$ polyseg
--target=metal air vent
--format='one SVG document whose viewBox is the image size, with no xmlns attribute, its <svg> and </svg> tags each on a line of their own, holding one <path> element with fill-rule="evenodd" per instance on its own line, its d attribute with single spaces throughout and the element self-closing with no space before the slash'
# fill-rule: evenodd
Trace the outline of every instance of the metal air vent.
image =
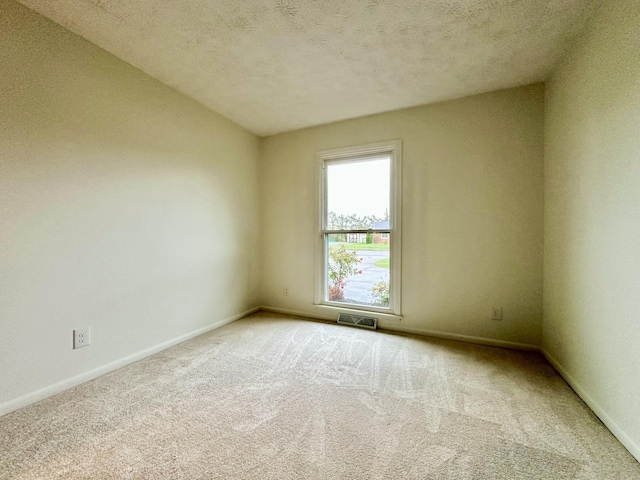
<svg viewBox="0 0 640 480">
<path fill-rule="evenodd" d="M 354 326 L 371 329 L 377 329 L 377 318 L 371 317 L 362 316 L 353 314 L 340 313 L 337 320 L 337 323 L 347 325 Z"/>
</svg>

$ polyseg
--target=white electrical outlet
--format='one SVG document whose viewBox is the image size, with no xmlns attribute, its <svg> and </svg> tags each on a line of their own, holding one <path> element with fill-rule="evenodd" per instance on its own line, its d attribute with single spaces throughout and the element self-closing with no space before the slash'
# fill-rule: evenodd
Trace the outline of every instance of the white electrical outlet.
<svg viewBox="0 0 640 480">
<path fill-rule="evenodd" d="M 90 327 L 86 327 L 74 330 L 73 333 L 73 348 L 76 349 L 86 346 L 90 344 Z"/>
<path fill-rule="evenodd" d="M 289 290 L 288 286 L 284 286 L 283 289 L 283 294 L 284 296 L 288 296 L 289 294 Z"/>
<path fill-rule="evenodd" d="M 494 320 L 502 320 L 502 307 L 492 307 L 491 310 L 491 319 Z"/>
</svg>

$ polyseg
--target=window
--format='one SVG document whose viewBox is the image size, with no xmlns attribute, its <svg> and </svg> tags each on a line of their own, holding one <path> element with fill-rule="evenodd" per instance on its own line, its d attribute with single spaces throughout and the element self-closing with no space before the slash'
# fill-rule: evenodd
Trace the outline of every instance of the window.
<svg viewBox="0 0 640 480">
<path fill-rule="evenodd" d="M 318 226 L 316 303 L 354 309 L 378 311 L 400 315 L 400 228 L 401 144 L 399 140 L 377 144 L 318 152 L 319 190 Z"/>
</svg>

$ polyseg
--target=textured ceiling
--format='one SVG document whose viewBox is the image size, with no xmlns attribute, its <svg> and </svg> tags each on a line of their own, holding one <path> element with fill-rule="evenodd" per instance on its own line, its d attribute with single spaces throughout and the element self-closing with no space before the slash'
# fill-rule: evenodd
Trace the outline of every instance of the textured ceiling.
<svg viewBox="0 0 640 480">
<path fill-rule="evenodd" d="M 582 27 L 600 0 L 19 0 L 23 3 L 90 41 L 257 134 L 268 135 L 309 126 L 545 80 L 566 46 Z"/>
</svg>

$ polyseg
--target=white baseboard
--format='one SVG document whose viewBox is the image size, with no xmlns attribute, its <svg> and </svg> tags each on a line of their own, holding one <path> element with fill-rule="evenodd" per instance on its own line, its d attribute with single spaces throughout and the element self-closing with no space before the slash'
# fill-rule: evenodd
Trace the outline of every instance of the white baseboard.
<svg viewBox="0 0 640 480">
<path fill-rule="evenodd" d="M 444 339 L 495 347 L 538 352 L 539 352 L 541 347 L 529 344 L 472 336 L 407 327 L 398 322 L 385 322 L 380 319 L 379 324 L 381 329 Z M 259 308 L 264 311 L 309 318 L 335 321 L 336 316 L 317 314 L 268 306 L 263 306 Z M 373 312 L 373 316 L 377 315 Z"/>
<path fill-rule="evenodd" d="M 540 347 L 535 345 L 509 341 L 494 339 L 486 337 L 481 337 L 435 331 L 411 328 L 406 328 L 402 326 L 387 329 L 392 330 L 396 330 L 402 332 L 443 339 L 463 342 L 487 346 L 535 352 L 540 352 Z"/>
<path fill-rule="evenodd" d="M 587 392 L 551 354 L 543 348 L 541 352 L 549 362 L 579 396 L 611 432 L 634 457 L 634 458 L 640 462 L 640 446 L 631 439 L 627 434 L 604 410 Z"/>
<path fill-rule="evenodd" d="M 307 312 L 303 312 L 289 309 L 285 309 L 277 307 L 265 306 L 261 306 L 260 309 L 262 311 L 281 314 L 313 319 L 328 320 L 332 319 L 327 316 L 312 316 Z"/>
<path fill-rule="evenodd" d="M 538 352 L 542 353 L 549 362 L 593 412 L 632 455 L 640 462 L 640 446 L 631 439 L 627 434 L 593 399 L 581 385 L 577 383 L 555 358 L 542 348 L 534 345 L 498 340 L 482 337 L 478 337 L 434 331 L 410 328 L 395 324 L 381 327 L 389 330 L 459 341 L 483 345 Z M 326 320 L 335 320 L 335 317 L 324 315 L 314 315 L 308 312 L 299 311 L 268 306 L 262 306 L 260 310 L 306 318 L 312 318 Z"/>
<path fill-rule="evenodd" d="M 76 376 L 61 381 L 17 398 L 4 403 L 0 404 L 0 416 L 1 416 L 78 385 L 120 368 L 166 349 L 223 326 L 260 310 L 258 306 L 230 317 L 220 320 L 202 328 L 180 336 L 149 348 L 135 353 Z"/>
</svg>

